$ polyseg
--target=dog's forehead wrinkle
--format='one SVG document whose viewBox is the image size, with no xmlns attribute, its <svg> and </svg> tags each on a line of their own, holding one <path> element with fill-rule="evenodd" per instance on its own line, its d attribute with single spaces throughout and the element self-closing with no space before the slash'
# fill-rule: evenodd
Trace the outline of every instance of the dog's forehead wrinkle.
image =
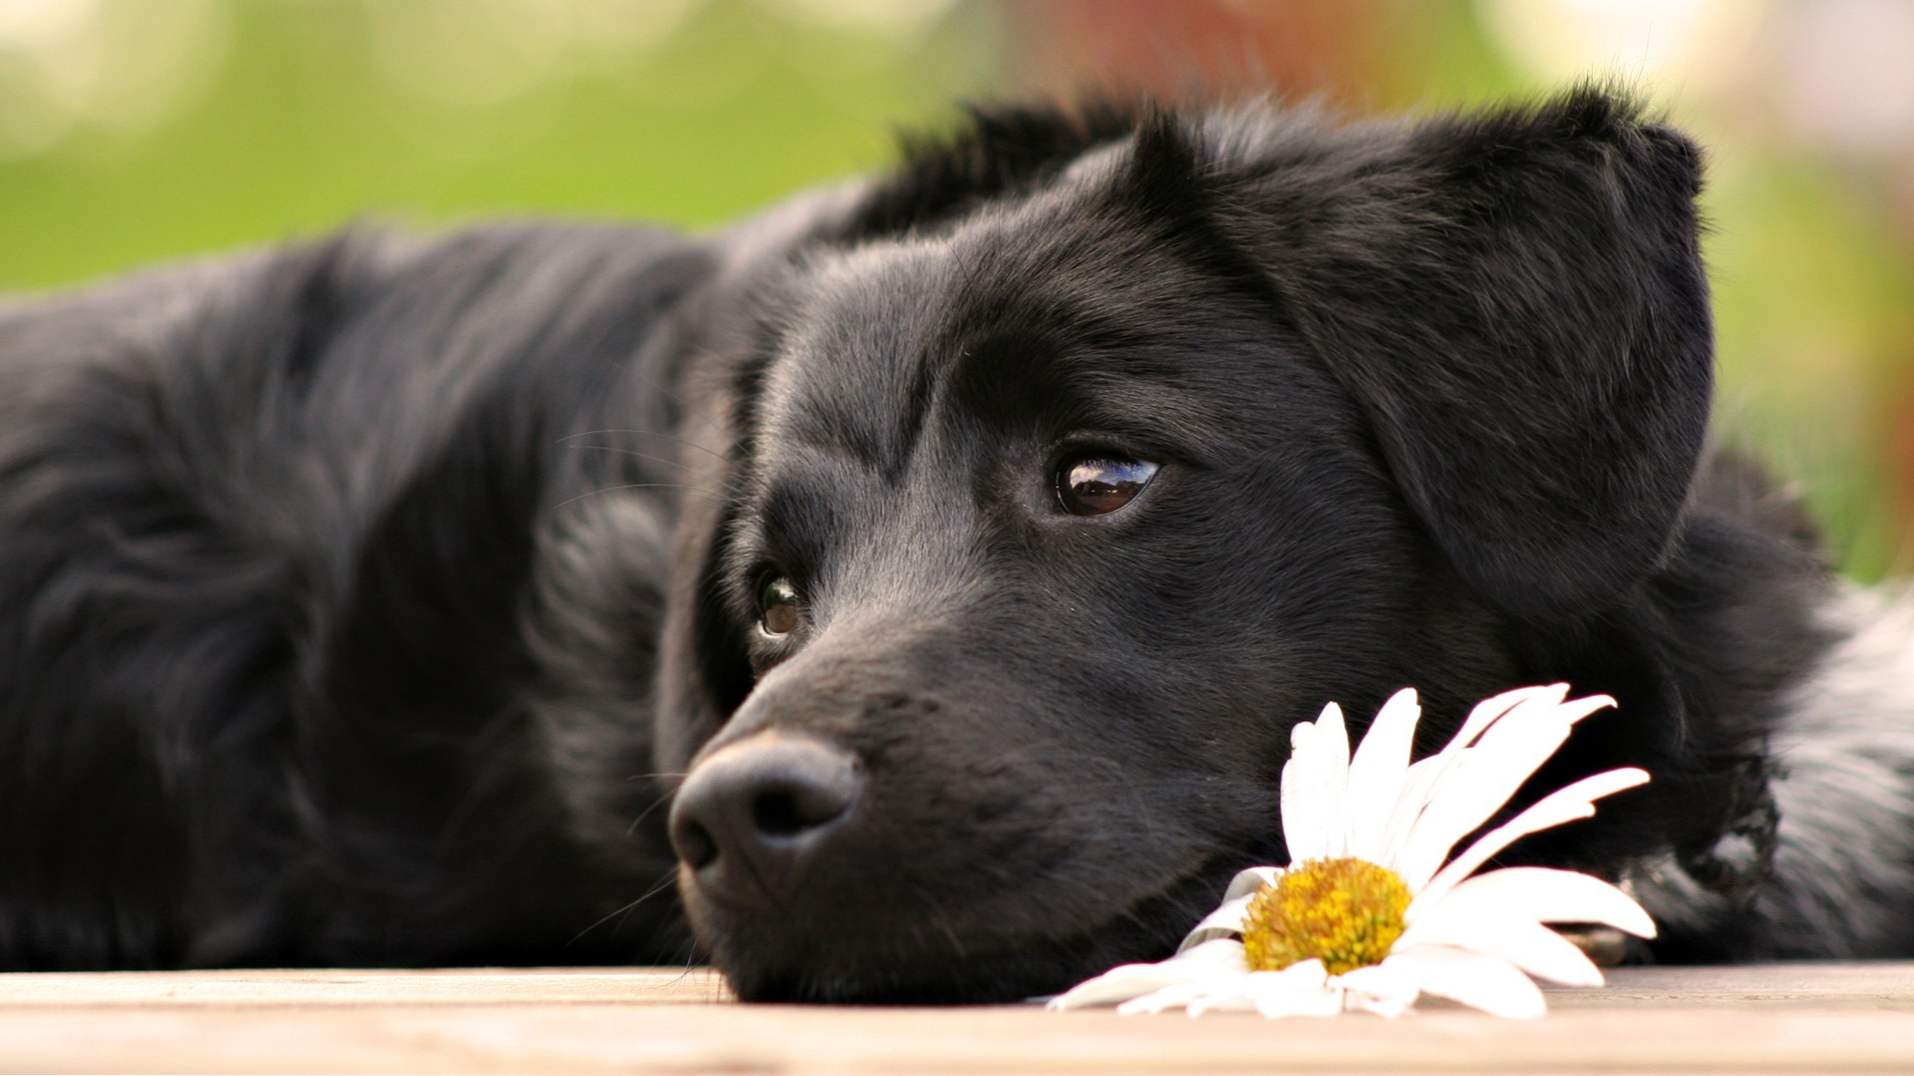
<svg viewBox="0 0 1914 1076">
<path fill-rule="evenodd" d="M 769 380 L 763 426 L 773 436 L 803 436 L 836 444 L 868 467 L 894 478 L 911 454 L 920 431 L 934 373 L 937 324 L 949 299 L 952 264 L 945 240 L 933 237 L 867 243 L 845 251 L 819 256 L 812 270 L 805 311 L 787 336 Z"/>
</svg>

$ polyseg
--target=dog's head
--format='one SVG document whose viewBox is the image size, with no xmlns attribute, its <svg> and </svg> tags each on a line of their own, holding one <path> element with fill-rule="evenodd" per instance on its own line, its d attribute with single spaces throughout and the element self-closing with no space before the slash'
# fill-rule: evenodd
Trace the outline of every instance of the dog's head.
<svg viewBox="0 0 1914 1076">
<path fill-rule="evenodd" d="M 1292 726 L 1333 698 L 1361 716 L 1403 683 L 1420 687 L 1437 728 L 1465 702 L 1525 677 L 1521 635 L 1600 616 L 1652 570 L 1671 538 L 1703 439 L 1710 387 L 1710 330 L 1693 213 L 1699 163 L 1692 145 L 1602 94 L 1584 90 L 1535 108 L 1408 124 L 1343 127 L 1265 110 L 1140 116 L 1122 133 L 1084 129 L 1078 146 L 1030 127 L 989 123 L 868 195 L 861 216 L 778 275 L 759 347 L 733 371 L 715 429 L 729 438 L 721 504 L 691 515 L 664 690 L 659 769 L 689 771 L 671 815 L 684 897 L 700 937 L 744 997 L 1012 997 L 1053 990 L 1116 962 L 1163 956 L 1240 866 L 1282 860 L 1276 786 Z"/>
</svg>

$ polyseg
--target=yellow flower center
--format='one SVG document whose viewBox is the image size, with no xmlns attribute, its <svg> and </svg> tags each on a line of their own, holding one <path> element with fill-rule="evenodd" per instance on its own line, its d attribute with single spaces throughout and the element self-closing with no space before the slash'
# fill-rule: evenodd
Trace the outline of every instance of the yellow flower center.
<svg viewBox="0 0 1914 1076">
<path fill-rule="evenodd" d="M 1247 963 L 1255 971 L 1278 971 L 1310 958 L 1320 959 L 1331 975 L 1382 962 L 1405 928 L 1404 916 L 1412 895 L 1398 874 L 1367 861 L 1346 857 L 1305 861 L 1292 868 L 1250 900 L 1242 933 Z"/>
</svg>

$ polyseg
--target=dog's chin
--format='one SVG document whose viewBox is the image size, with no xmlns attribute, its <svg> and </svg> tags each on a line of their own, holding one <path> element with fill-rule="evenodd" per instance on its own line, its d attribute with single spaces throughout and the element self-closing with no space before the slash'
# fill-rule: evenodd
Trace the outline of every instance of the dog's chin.
<svg viewBox="0 0 1914 1076">
<path fill-rule="evenodd" d="M 814 953 L 801 963 L 768 959 L 760 949 L 729 959 L 720 953 L 717 961 L 740 1000 L 751 1002 L 790 1002 L 880 1005 L 1007 1003 L 1058 992 L 1117 963 L 1137 958 L 1139 944 L 1148 959 L 1165 955 L 1175 942 L 1140 938 L 1132 928 L 1124 945 L 1091 936 L 1059 941 L 1037 939 L 1019 947 L 991 952 L 967 952 L 959 957 L 950 949 L 880 952 L 860 945 L 853 951 Z"/>
<path fill-rule="evenodd" d="M 701 943 L 742 1001 L 879 1005 L 1008 1003 L 1056 993 L 1118 964 L 1167 957 L 1221 887 L 1207 870 L 1140 898 L 1098 924 L 1071 919 L 1066 908 L 1054 924 L 1035 923 L 1022 930 L 967 937 L 963 931 L 941 929 L 927 921 L 872 915 L 842 929 L 781 918 L 742 916 L 689 892 L 686 902 Z"/>
</svg>

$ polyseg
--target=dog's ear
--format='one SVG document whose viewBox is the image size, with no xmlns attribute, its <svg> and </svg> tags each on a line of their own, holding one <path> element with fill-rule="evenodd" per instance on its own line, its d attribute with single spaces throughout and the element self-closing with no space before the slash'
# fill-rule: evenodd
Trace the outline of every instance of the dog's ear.
<svg viewBox="0 0 1914 1076">
<path fill-rule="evenodd" d="M 1636 105 L 1585 87 L 1533 108 L 1316 136 L 1255 176 L 1237 176 L 1225 223 L 1265 272 L 1306 340 L 1367 413 L 1383 456 L 1411 506 L 1461 574 L 1493 603 L 1519 617 L 1591 609 L 1611 601 L 1654 566 L 1668 545 L 1703 445 L 1712 385 L 1712 336 L 1694 201 L 1700 187 L 1700 153 L 1680 135 L 1643 119 Z"/>
</svg>

